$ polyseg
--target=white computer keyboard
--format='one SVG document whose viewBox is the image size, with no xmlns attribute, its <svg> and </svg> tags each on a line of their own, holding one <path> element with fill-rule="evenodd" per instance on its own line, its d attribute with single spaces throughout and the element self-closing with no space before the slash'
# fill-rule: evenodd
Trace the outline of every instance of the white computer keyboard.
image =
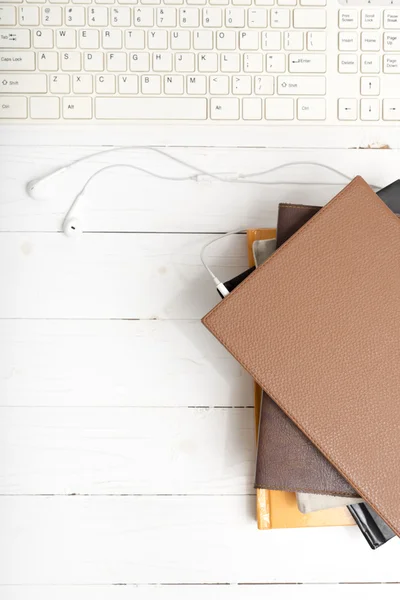
<svg viewBox="0 0 400 600">
<path fill-rule="evenodd" d="M 400 0 L 0 0 L 0 119 L 4 122 L 54 122 L 150 121 L 265 124 L 350 124 L 394 126 L 400 119 Z"/>
</svg>

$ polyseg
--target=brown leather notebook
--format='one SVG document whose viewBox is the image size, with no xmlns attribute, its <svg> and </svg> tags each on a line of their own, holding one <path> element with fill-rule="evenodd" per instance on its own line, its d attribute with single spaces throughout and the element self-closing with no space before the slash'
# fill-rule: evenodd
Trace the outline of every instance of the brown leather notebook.
<svg viewBox="0 0 400 600">
<path fill-rule="evenodd" d="M 355 489 L 376 511 L 399 536 L 400 530 L 400 406 L 399 400 L 400 374 L 398 367 L 400 356 L 400 222 L 362 179 L 357 177 L 311 219 L 203 319 L 205 325 L 223 344 Z"/>
<path fill-rule="evenodd" d="M 263 396 L 260 417 L 255 483 L 255 487 L 268 489 L 331 495 L 336 496 L 357 497 L 358 495 L 352 487 L 279 407 L 271 399 L 264 391 Z M 278 248 L 313 216 L 319 211 L 321 207 L 290 204 L 279 204 L 278 221 L 276 239 Z"/>
</svg>

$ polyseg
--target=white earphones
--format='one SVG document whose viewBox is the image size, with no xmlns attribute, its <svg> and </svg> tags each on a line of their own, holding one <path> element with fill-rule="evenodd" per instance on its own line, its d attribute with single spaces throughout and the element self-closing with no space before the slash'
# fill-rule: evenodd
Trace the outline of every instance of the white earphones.
<svg viewBox="0 0 400 600">
<path fill-rule="evenodd" d="M 278 185 L 282 184 L 303 185 L 317 185 L 317 182 L 295 181 L 258 181 L 253 179 L 279 170 L 286 167 L 299 166 L 316 166 L 330 171 L 350 181 L 352 178 L 336 169 L 325 164 L 309 161 L 295 161 L 279 165 L 261 172 L 246 174 L 239 174 L 234 177 L 229 177 L 215 173 L 211 173 L 171 155 L 159 148 L 144 146 L 128 146 L 111 148 L 74 160 L 68 165 L 59 168 L 42 178 L 31 180 L 26 186 L 26 190 L 29 196 L 35 199 L 39 199 L 40 184 L 54 178 L 58 175 L 71 169 L 78 163 L 107 153 L 125 151 L 131 149 L 153 151 L 184 167 L 195 171 L 192 175 L 181 177 L 174 177 L 159 174 L 131 164 L 114 164 L 103 167 L 90 176 L 74 200 L 63 221 L 62 230 L 69 237 L 77 237 L 83 232 L 79 218 L 79 202 L 84 198 L 87 187 L 95 177 L 104 171 L 121 167 L 130 168 L 158 179 L 172 181 L 202 181 L 204 176 L 222 183 L 250 183 L 264 185 Z M 370 186 L 376 189 L 377 186 Z"/>
</svg>

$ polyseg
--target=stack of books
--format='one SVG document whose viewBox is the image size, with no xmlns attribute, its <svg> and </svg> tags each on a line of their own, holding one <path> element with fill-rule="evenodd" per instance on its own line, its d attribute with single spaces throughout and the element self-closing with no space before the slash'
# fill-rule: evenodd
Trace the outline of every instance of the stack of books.
<svg viewBox="0 0 400 600">
<path fill-rule="evenodd" d="M 257 492 L 257 520 L 259 529 L 301 527 L 358 525 L 372 548 L 378 547 L 400 532 L 400 405 L 397 398 L 400 381 L 397 366 L 400 348 L 400 270 L 398 259 L 400 248 L 400 221 L 361 178 L 357 178 L 324 208 L 291 204 L 279 205 L 277 229 L 248 230 L 249 262 L 253 269 L 226 287 L 232 292 L 202 320 L 205 325 L 255 378 L 255 420 L 258 440 L 255 485 Z M 380 193 L 383 199 L 393 196 L 391 186 Z"/>
</svg>

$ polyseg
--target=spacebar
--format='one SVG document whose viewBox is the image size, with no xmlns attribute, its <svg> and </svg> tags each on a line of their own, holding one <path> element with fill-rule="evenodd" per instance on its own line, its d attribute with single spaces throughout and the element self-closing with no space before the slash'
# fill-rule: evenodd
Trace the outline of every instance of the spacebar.
<svg viewBox="0 0 400 600">
<path fill-rule="evenodd" d="M 125 120 L 129 119 L 146 120 L 203 120 L 207 118 L 207 100 L 204 98 L 155 98 L 151 97 L 147 98 L 127 98 L 115 97 L 113 98 L 97 98 L 95 104 L 95 114 L 97 119 L 106 119 Z"/>
</svg>

